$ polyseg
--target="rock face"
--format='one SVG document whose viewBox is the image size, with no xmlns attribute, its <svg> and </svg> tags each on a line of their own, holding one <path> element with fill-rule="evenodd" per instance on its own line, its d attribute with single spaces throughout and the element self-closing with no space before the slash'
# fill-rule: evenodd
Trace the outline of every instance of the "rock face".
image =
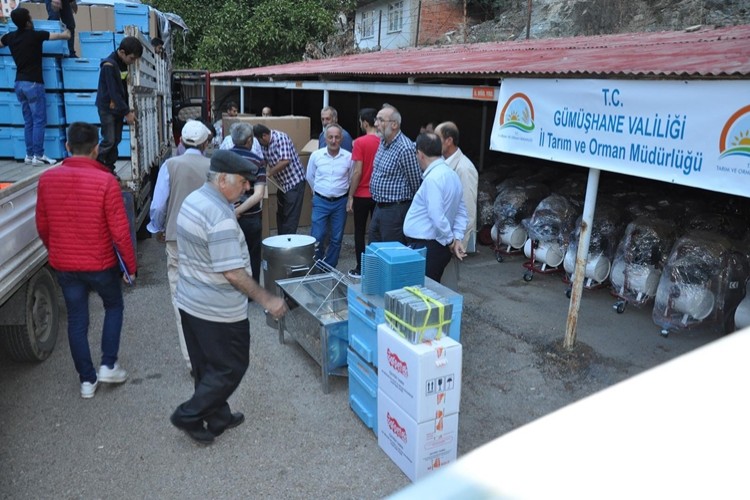
<svg viewBox="0 0 750 500">
<path fill-rule="evenodd" d="M 695 25 L 722 26 L 750 24 L 750 3 L 746 0 L 532 0 L 532 8 L 530 38 L 534 39 L 633 32 L 668 31 L 684 29 Z M 505 2 L 512 7 L 496 14 L 493 20 L 471 26 L 467 33 L 466 42 L 473 43 L 477 42 L 500 41 L 526 38 L 527 1 Z"/>
</svg>

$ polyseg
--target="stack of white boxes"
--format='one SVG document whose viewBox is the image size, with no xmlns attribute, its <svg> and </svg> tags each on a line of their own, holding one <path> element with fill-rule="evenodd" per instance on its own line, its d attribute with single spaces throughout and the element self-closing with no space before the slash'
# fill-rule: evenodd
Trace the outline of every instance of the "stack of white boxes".
<svg viewBox="0 0 750 500">
<path fill-rule="evenodd" d="M 379 324 L 378 329 L 378 398 L 377 403 L 378 423 L 377 432 L 379 445 L 413 482 L 432 471 L 455 461 L 457 454 L 458 425 L 462 360 L 462 345 L 446 335 L 439 340 L 417 344 L 412 344 L 403 338 L 386 324 Z"/>
</svg>

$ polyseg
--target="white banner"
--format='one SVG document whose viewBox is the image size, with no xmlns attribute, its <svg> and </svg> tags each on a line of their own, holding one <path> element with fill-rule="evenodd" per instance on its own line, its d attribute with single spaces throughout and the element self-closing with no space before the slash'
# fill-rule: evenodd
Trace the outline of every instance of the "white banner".
<svg viewBox="0 0 750 500">
<path fill-rule="evenodd" d="M 644 81 L 508 79 L 502 83 L 489 147 L 494 150 L 556 161 L 742 196 L 750 198 L 750 81 Z"/>
</svg>

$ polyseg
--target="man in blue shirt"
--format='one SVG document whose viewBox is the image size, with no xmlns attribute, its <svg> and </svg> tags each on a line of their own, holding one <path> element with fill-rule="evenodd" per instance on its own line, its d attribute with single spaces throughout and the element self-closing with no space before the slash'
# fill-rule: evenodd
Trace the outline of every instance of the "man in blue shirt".
<svg viewBox="0 0 750 500">
<path fill-rule="evenodd" d="M 71 35 L 67 29 L 61 33 L 52 33 L 40 30 L 35 30 L 31 16 L 27 9 L 19 7 L 11 11 L 11 18 L 18 30 L 3 35 L 0 39 L 0 47 L 8 46 L 17 68 L 16 77 L 14 85 L 16 96 L 21 105 L 24 122 L 24 135 L 26 151 L 25 163 L 35 165 L 55 164 L 55 160 L 47 157 L 44 153 L 44 137 L 47 120 L 46 99 L 42 67 L 43 43 L 48 40 L 69 39 Z"/>
<path fill-rule="evenodd" d="M 467 225 L 468 218 L 466 208 L 463 201 L 463 191 L 460 179 L 456 173 L 447 165 L 442 157 L 442 142 L 435 133 L 422 133 L 417 139 L 416 145 L 418 162 L 422 171 L 423 181 L 417 192 L 405 217 L 403 231 L 411 248 L 426 248 L 426 276 L 436 281 L 440 282 L 444 270 L 453 255 L 462 260 L 466 254 L 462 242 Z"/>
<path fill-rule="evenodd" d="M 326 106 L 321 111 L 321 122 L 323 129 L 319 137 L 319 148 L 323 148 L 327 146 L 326 135 L 326 127 L 334 124 L 338 125 L 338 119 L 337 110 L 331 106 Z M 350 134 L 342 127 L 340 128 L 342 135 L 341 148 L 351 153 L 353 146 L 353 140 Z"/>
</svg>

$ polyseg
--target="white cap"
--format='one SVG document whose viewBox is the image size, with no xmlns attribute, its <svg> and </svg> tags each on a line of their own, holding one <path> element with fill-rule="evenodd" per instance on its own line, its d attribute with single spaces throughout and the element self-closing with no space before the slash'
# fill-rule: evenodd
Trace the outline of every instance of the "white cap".
<svg viewBox="0 0 750 500">
<path fill-rule="evenodd" d="M 187 146 L 198 146 L 204 143 L 208 138 L 210 132 L 206 126 L 202 122 L 195 120 L 189 120 L 183 127 L 181 137 L 181 142 Z"/>
</svg>

